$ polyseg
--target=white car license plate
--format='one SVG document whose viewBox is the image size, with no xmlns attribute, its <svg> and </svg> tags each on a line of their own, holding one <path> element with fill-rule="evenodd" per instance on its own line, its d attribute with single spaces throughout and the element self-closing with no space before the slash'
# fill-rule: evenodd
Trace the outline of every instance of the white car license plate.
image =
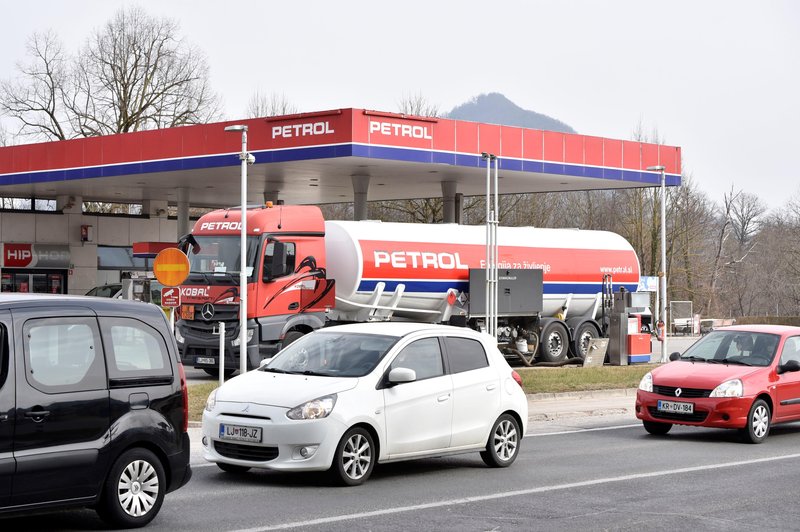
<svg viewBox="0 0 800 532">
<path fill-rule="evenodd" d="M 671 413 L 684 414 L 693 414 L 693 403 L 684 402 L 680 402 L 666 401 L 659 400 L 657 406 L 658 411 Z"/>
<path fill-rule="evenodd" d="M 238 426 L 240 425 L 219 424 L 219 439 L 241 441 L 253 443 L 261 443 L 262 439 L 262 430 L 260 427 Z"/>
<path fill-rule="evenodd" d="M 196 363 L 199 364 L 216 364 L 216 359 L 212 357 L 196 357 Z"/>
</svg>

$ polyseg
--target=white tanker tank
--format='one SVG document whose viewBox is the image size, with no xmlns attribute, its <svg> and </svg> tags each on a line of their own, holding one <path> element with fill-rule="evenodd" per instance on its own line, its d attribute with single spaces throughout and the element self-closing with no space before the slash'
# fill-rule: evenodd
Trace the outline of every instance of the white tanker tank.
<svg viewBox="0 0 800 532">
<path fill-rule="evenodd" d="M 325 221 L 325 244 L 327 259 L 327 277 L 335 280 L 336 306 L 332 313 L 332 319 L 359 321 L 391 316 L 431 321 L 445 321 L 449 316 L 448 308 L 456 301 L 464 301 L 469 288 L 469 268 L 485 268 L 485 226 L 468 226 L 452 224 L 417 224 L 370 221 Z M 553 316 L 569 301 L 569 315 L 583 315 L 595 319 L 605 274 L 613 277 L 614 291 L 623 286 L 630 291 L 636 291 L 640 273 L 638 258 L 630 244 L 622 237 L 612 232 L 571 229 L 551 229 L 524 227 L 500 227 L 497 232 L 499 268 L 543 270 L 543 316 Z"/>
</svg>

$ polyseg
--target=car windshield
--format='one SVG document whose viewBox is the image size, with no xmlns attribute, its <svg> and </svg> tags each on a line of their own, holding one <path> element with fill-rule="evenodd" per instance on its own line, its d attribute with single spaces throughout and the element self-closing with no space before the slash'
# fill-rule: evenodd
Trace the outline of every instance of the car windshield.
<svg viewBox="0 0 800 532">
<path fill-rule="evenodd" d="M 371 372 L 396 341 L 397 337 L 359 333 L 343 333 L 319 331 L 307 335 L 292 343 L 276 355 L 261 371 L 284 373 L 345 377 L 361 377 Z"/>
<path fill-rule="evenodd" d="M 779 340 L 779 336 L 772 334 L 744 331 L 718 329 L 709 333 L 693 345 L 681 356 L 681 360 L 696 362 L 722 363 L 764 367 L 770 365 L 774 357 Z"/>
</svg>

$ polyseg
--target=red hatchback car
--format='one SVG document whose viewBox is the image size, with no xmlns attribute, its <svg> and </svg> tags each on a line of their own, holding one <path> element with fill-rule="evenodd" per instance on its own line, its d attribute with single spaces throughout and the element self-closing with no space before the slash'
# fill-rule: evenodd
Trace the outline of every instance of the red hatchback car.
<svg viewBox="0 0 800 532">
<path fill-rule="evenodd" d="M 670 358 L 671 362 L 648 373 L 641 379 L 636 399 L 636 416 L 643 421 L 644 428 L 651 434 L 663 435 L 669 431 L 673 424 L 738 429 L 744 441 L 760 444 L 767 436 L 772 424 L 800 420 L 800 327 L 756 325 L 721 328 L 710 332 L 689 348 L 683 355 L 674 352 Z"/>
</svg>

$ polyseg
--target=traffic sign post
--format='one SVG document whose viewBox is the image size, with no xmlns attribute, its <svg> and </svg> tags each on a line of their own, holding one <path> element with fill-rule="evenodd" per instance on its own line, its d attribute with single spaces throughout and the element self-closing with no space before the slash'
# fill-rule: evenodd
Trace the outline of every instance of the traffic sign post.
<svg viewBox="0 0 800 532">
<path fill-rule="evenodd" d="M 190 267 L 188 257 L 180 250 L 176 248 L 166 248 L 158 253 L 153 264 L 153 271 L 158 281 L 168 287 L 175 287 L 180 285 L 188 276 Z"/>
</svg>

